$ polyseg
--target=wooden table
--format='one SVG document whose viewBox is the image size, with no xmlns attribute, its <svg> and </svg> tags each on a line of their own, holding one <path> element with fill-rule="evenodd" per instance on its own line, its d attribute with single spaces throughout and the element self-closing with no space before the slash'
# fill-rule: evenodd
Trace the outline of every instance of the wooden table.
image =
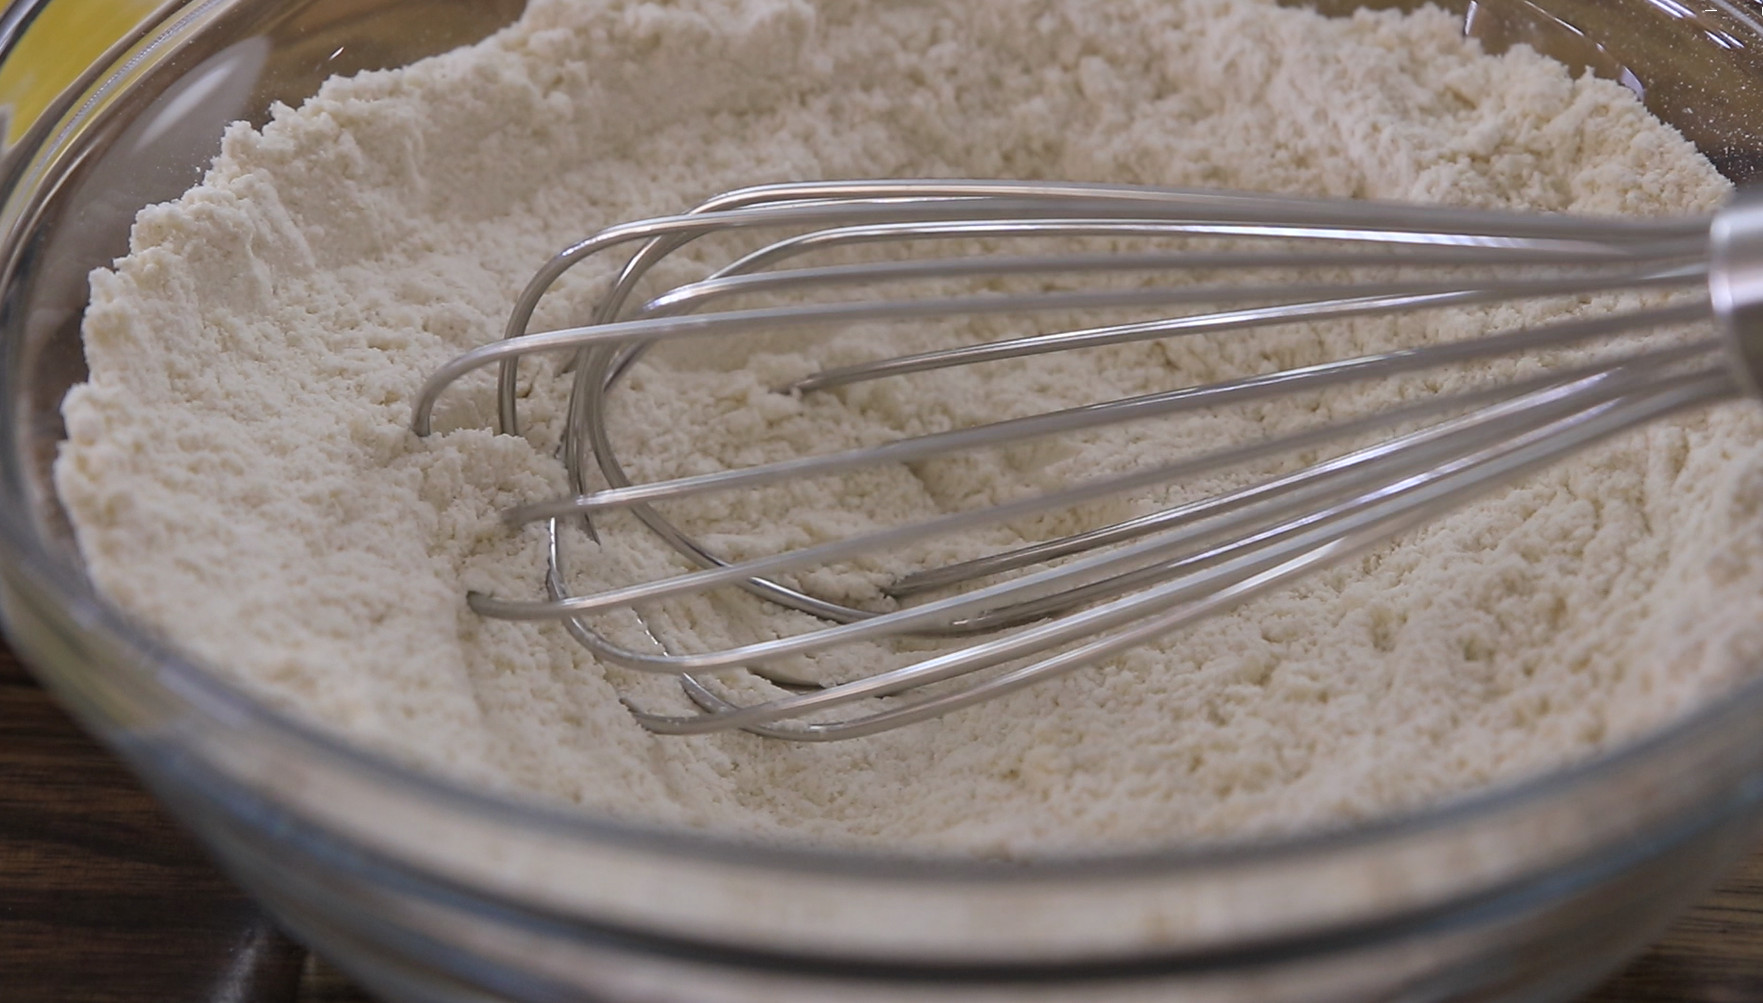
<svg viewBox="0 0 1763 1003">
<path fill-rule="evenodd" d="M 258 910 L 211 867 L 195 843 L 165 816 L 116 761 L 82 734 L 0 645 L 0 999 L 8 1003 L 364 1003 L 368 998 L 275 929 Z M 1763 853 L 1759 852 L 1659 944 L 1584 1003 L 1763 1003 Z"/>
</svg>

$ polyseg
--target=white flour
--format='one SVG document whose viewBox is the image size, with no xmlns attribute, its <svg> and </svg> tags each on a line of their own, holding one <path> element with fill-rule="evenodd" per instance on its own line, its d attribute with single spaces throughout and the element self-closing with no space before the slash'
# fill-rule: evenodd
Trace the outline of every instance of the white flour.
<svg viewBox="0 0 1763 1003">
<path fill-rule="evenodd" d="M 497 337 L 516 291 L 553 250 L 606 224 L 683 207 L 727 187 L 792 178 L 924 175 L 1063 177 L 1642 214 L 1712 208 L 1726 186 L 1689 146 L 1613 83 L 1579 79 L 1527 50 L 1487 58 L 1440 11 L 1331 20 L 1253 0 L 911 4 L 722 0 L 640 3 L 535 1 L 522 23 L 482 44 L 403 70 L 336 81 L 259 132 L 236 126 L 204 184 L 139 216 L 130 256 L 95 277 L 85 336 L 92 381 L 70 395 L 58 482 L 95 580 L 123 608 L 251 690 L 380 749 L 457 777 L 631 817 L 745 833 L 996 854 L 1239 836 L 1350 822 L 1582 757 L 1666 720 L 1756 664 L 1763 651 L 1763 487 L 1754 450 L 1763 422 L 1738 406 L 1651 428 L 1473 507 L 1388 550 L 1123 658 L 985 707 L 882 736 L 831 746 L 790 746 L 747 737 L 655 738 L 629 720 L 618 695 L 677 701 L 668 685 L 600 668 L 558 628 L 484 621 L 464 607 L 467 587 L 532 598 L 542 578 L 539 532 L 509 534 L 496 518 L 503 507 L 563 493 L 554 447 L 563 388 L 551 361 L 528 363 L 527 438 L 492 436 L 493 393 L 483 379 L 450 393 L 431 440 L 407 432 L 414 388 L 449 356 Z M 877 350 L 860 340 L 783 349 L 731 374 L 714 358 L 644 366 L 621 397 L 623 440 L 638 472 L 703 469 L 833 445 L 883 429 L 918 431 L 1412 340 L 1542 320 L 1544 307 L 1505 307 L 1477 318 L 1362 321 L 1247 342 L 1153 344 L 869 387 L 802 406 L 766 392 L 775 377 Z M 1002 483 L 1127 467 L 1236 428 L 1187 423 L 997 457 L 977 456 L 863 481 L 863 510 L 891 516 L 974 502 Z M 788 620 L 721 598 L 658 617 L 658 630 L 710 644 Z M 677 566 L 657 543 L 630 531 L 576 562 L 610 582 Z M 792 530 L 754 532 L 757 500 L 698 508 L 723 546 L 760 548 Z M 540 311 L 540 326 L 579 321 L 596 288 L 587 274 L 571 277 Z M 831 488 L 803 487 L 807 524 L 862 521 Z M 808 667 L 831 678 L 870 670 L 885 653 L 855 650 Z M 1374 386 L 1330 396 L 1330 409 L 1396 392 Z M 859 593 L 874 583 L 861 571 L 826 582 Z M 1302 418 L 1297 405 L 1260 416 L 1268 427 Z"/>
</svg>

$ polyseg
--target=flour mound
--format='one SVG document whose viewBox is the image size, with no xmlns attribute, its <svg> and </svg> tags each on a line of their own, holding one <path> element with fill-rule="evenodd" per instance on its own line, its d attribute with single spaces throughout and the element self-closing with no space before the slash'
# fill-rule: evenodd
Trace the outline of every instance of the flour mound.
<svg viewBox="0 0 1763 1003">
<path fill-rule="evenodd" d="M 894 176 L 1069 178 L 1631 214 L 1710 210 L 1727 186 L 1690 146 L 1617 85 L 1571 74 L 1527 49 L 1488 57 L 1440 10 L 1327 19 L 1264 2 L 1201 0 L 948 4 L 693 0 L 659 3 L 534 1 L 520 23 L 478 45 L 395 71 L 337 80 L 259 130 L 235 125 L 202 185 L 139 216 L 128 256 L 94 275 L 84 334 L 91 380 L 70 394 L 57 481 L 94 581 L 128 613 L 256 695 L 393 756 L 468 782 L 632 819 L 759 837 L 1006 856 L 1230 838 L 1347 824 L 1579 759 L 1659 725 L 1746 675 L 1763 654 L 1763 493 L 1756 409 L 1737 405 L 1650 427 L 1463 510 L 1392 547 L 1089 671 L 900 732 L 827 746 L 789 746 L 741 734 L 685 739 L 650 736 L 627 716 L 620 694 L 666 697 L 670 685 L 599 665 L 558 627 L 488 621 L 465 608 L 467 589 L 534 598 L 544 573 L 540 531 L 508 532 L 501 509 L 566 492 L 555 449 L 568 381 L 551 359 L 523 367 L 524 437 L 493 435 L 494 393 L 484 378 L 450 392 L 430 439 L 407 432 L 414 391 L 446 359 L 497 337 L 516 294 L 550 253 L 601 226 L 686 207 L 719 190 L 783 179 Z M 715 469 L 882 428 L 909 432 L 1193 382 L 1217 367 L 1273 365 L 1277 350 L 1149 343 L 1017 366 L 941 373 L 906 398 L 880 384 L 821 404 L 768 397 L 771 380 L 878 347 L 837 341 L 730 359 L 676 354 L 645 362 L 619 397 L 621 439 L 653 470 Z M 995 457 L 972 456 L 923 478 L 878 473 L 858 491 L 868 510 L 919 513 L 978 500 L 1003 479 Z M 706 646 L 775 629 L 779 615 L 737 598 L 711 597 L 607 628 Z M 1312 324 L 1298 340 L 1323 356 L 1369 344 L 1474 334 L 1475 318 Z M 1016 464 L 1050 479 L 1194 445 L 1179 433 L 1138 430 Z M 574 542 L 582 588 L 679 567 L 646 533 Z M 700 516 L 728 547 L 776 545 L 738 498 Z M 539 327 L 581 322 L 601 287 L 584 271 L 544 302 Z M 795 526 L 836 523 L 853 487 L 804 493 Z M 873 671 L 866 650 L 834 652 L 806 667 L 829 678 Z M 1557 306 L 1503 308 L 1503 326 L 1541 322 Z M 859 597 L 875 583 L 861 571 L 818 584 Z"/>
</svg>

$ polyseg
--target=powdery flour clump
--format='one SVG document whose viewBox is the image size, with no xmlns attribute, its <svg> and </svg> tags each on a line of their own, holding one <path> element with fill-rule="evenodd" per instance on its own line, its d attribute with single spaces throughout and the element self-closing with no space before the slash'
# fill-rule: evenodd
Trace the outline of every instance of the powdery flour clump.
<svg viewBox="0 0 1763 1003">
<path fill-rule="evenodd" d="M 1394 546 L 1094 670 L 900 732 L 818 747 L 741 736 L 653 737 L 628 718 L 619 694 L 678 700 L 669 686 L 598 665 L 559 628 L 479 619 L 463 603 L 468 588 L 533 598 L 543 577 L 542 534 L 504 529 L 500 509 L 565 492 L 555 448 L 567 382 L 551 359 L 523 367 L 525 436 L 495 436 L 489 381 L 472 380 L 449 395 L 431 439 L 408 432 L 411 398 L 428 373 L 457 353 L 497 337 L 518 290 L 556 248 L 615 221 L 677 210 L 728 187 L 787 179 L 923 175 L 1070 178 L 1632 214 L 1710 210 L 1727 185 L 1691 147 L 1615 83 L 1581 78 L 1526 49 L 1488 57 L 1440 10 L 1329 19 L 1255 0 L 970 2 L 945 5 L 713 0 L 659 3 L 534 1 L 520 23 L 478 45 L 396 71 L 340 79 L 259 130 L 236 125 L 202 185 L 139 216 L 129 255 L 94 277 L 84 336 L 92 377 L 69 396 L 58 484 L 95 582 L 125 610 L 252 692 L 390 754 L 461 779 L 631 818 L 745 835 L 999 855 L 1263 835 L 1393 812 L 1588 755 L 1667 720 L 1758 664 L 1763 614 L 1763 490 L 1755 409 L 1736 405 L 1648 428 L 1460 512 Z M 675 353 L 642 364 L 620 396 L 620 435 L 643 473 L 694 470 L 1190 383 L 1208 377 L 1547 319 L 1565 305 L 1507 306 L 1478 315 L 1312 325 L 1266 342 L 1160 342 L 862 388 L 809 405 L 767 392 L 776 376 L 879 353 L 874 342 L 782 343 L 751 359 Z M 854 508 L 892 517 L 975 503 L 1002 486 L 1129 466 L 1188 444 L 1207 427 L 1125 430 L 1004 460 L 984 454 L 795 497 L 807 526 Z M 789 619 L 739 599 L 711 598 L 656 613 L 652 627 L 685 645 L 765 634 Z M 634 531 L 576 545 L 584 588 L 679 566 L 654 540 Z M 730 499 L 695 514 L 732 551 L 777 544 L 757 500 Z M 598 287 L 587 274 L 570 277 L 541 309 L 540 326 L 580 322 Z M 802 667 L 827 679 L 869 670 L 889 651 L 839 651 Z M 1389 391 L 1366 386 L 1302 408 L 1359 405 Z M 1256 420 L 1269 429 L 1303 417 L 1270 406 Z M 821 584 L 862 592 L 862 568 Z"/>
</svg>

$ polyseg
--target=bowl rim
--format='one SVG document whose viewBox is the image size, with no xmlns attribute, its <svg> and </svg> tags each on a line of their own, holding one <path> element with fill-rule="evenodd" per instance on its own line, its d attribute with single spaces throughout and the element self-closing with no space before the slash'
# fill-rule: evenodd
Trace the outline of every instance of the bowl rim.
<svg viewBox="0 0 1763 1003">
<path fill-rule="evenodd" d="M 615 818 L 587 808 L 479 789 L 407 763 L 263 701 L 194 657 L 162 641 L 102 598 L 84 574 L 46 547 L 25 505 L 0 505 L 0 552 L 4 577 L 25 576 L 58 603 L 56 612 L 136 657 L 127 664 L 105 666 L 100 672 L 124 672 L 144 684 L 166 691 L 208 719 L 260 728 L 346 767 L 367 780 L 418 794 L 444 810 L 486 816 L 575 841 L 671 853 L 751 867 L 914 880 L 1012 882 L 1125 877 L 1267 863 L 1391 844 L 1591 787 L 1694 740 L 1701 732 L 1763 711 L 1763 673 L 1659 727 L 1583 760 L 1344 826 L 1291 832 L 1235 842 L 1215 841 L 1104 851 L 1060 851 L 1005 861 L 945 850 L 902 853 L 840 845 L 815 845 L 791 835 L 772 843 L 717 832 Z M 151 13 L 133 37 L 120 42 L 40 117 L 16 145 L 0 153 L 0 205 L 15 198 L 26 168 L 50 142 L 70 129 L 59 124 L 91 111 L 81 92 L 138 67 L 177 33 L 163 27 L 243 0 L 169 0 Z M 0 63 L 12 57 L 37 13 L 58 0 L 20 0 L 0 14 Z M 1763 47 L 1763 19 L 1728 0 L 1708 0 L 1710 6 L 1753 32 Z M 8 448 L 3 460 L 7 492 L 25 485 L 16 452 Z M 0 235 L 7 261 L 21 234 L 16 226 Z M 117 59 L 147 38 L 147 46 L 116 67 Z M 0 273 L 0 295 L 11 278 Z M 13 365 L 0 358 L 0 374 Z"/>
</svg>

